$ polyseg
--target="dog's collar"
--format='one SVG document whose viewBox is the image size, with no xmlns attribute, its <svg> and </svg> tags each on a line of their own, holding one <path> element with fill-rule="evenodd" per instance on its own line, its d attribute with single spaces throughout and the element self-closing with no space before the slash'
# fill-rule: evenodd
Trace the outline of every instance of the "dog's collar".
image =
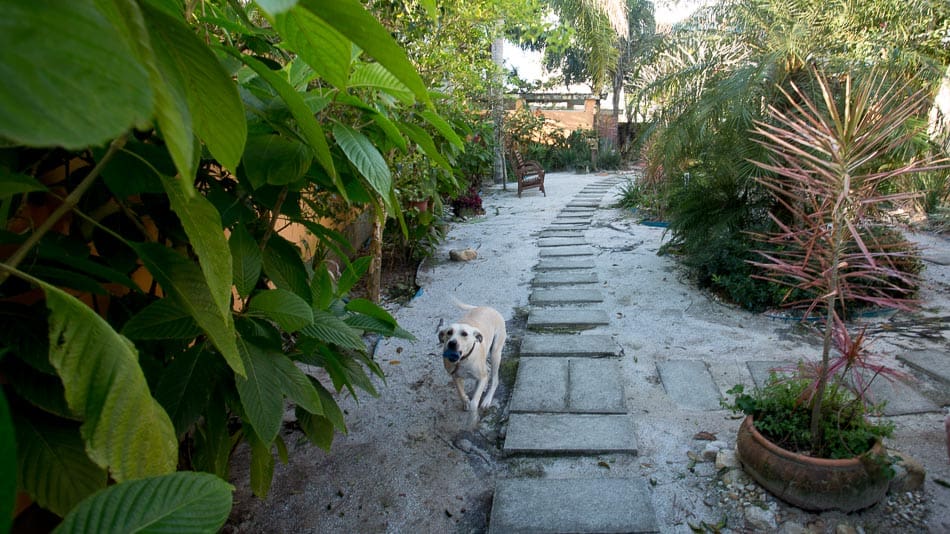
<svg viewBox="0 0 950 534">
<path fill-rule="evenodd" d="M 461 362 L 468 358 L 473 352 L 475 347 L 479 342 L 476 338 L 475 344 L 473 343 L 469 351 L 464 355 L 459 358 L 455 363 L 455 367 L 451 373 L 453 375 L 456 373 L 460 366 Z"/>
</svg>

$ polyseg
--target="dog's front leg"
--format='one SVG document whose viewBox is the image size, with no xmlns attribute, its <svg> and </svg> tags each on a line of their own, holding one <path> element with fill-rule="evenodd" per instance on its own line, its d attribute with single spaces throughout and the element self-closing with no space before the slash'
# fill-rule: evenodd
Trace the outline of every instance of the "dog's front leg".
<svg viewBox="0 0 950 534">
<path fill-rule="evenodd" d="M 464 381 L 461 377 L 455 376 L 453 379 L 460 399 L 462 400 L 463 410 L 471 410 L 471 403 L 469 398 L 465 391 L 464 385 Z"/>
<path fill-rule="evenodd" d="M 469 409 L 470 410 L 477 413 L 479 400 L 481 399 L 482 395 L 486 388 L 488 381 L 488 375 L 487 371 L 483 370 L 479 372 L 477 383 L 477 386 L 474 392 Z"/>
</svg>

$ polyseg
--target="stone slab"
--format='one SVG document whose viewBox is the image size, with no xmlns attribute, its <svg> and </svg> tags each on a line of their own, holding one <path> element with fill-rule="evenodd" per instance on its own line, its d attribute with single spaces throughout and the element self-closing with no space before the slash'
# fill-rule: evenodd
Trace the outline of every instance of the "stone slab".
<svg viewBox="0 0 950 534">
<path fill-rule="evenodd" d="M 619 359 L 610 359 L 570 358 L 569 363 L 567 410 L 574 413 L 604 413 L 623 414 L 627 412 L 625 399 L 623 379 Z"/>
<path fill-rule="evenodd" d="M 527 324 L 528 330 L 562 330 L 575 331 L 589 329 L 609 324 L 609 318 L 604 310 L 581 308 L 534 308 L 529 313 Z"/>
<path fill-rule="evenodd" d="M 579 269 L 592 270 L 595 266 L 593 259 L 556 258 L 542 258 L 535 267 L 535 271 L 548 271 L 574 269 Z"/>
<path fill-rule="evenodd" d="M 891 416 L 940 411 L 939 407 L 921 394 L 910 385 L 901 381 L 890 381 L 884 378 L 878 377 L 872 381 L 868 390 L 871 400 L 875 403 L 886 402 L 882 413 L 887 416 Z M 762 387 L 766 382 L 772 369 L 793 366 L 798 362 L 750 361 L 747 365 L 756 387 Z M 779 370 L 776 374 L 787 375 L 791 372 Z"/>
<path fill-rule="evenodd" d="M 545 238 L 558 237 L 565 238 L 584 237 L 586 228 L 582 229 L 573 229 L 555 228 L 553 229 L 546 229 L 539 232 L 539 238 Z"/>
<path fill-rule="evenodd" d="M 570 533 L 647 533 L 659 531 L 647 480 L 639 478 L 558 479 L 546 478 L 530 478 L 502 479 L 497 482 L 494 494 L 489 529 L 490 534 L 534 533 L 539 534 Z"/>
<path fill-rule="evenodd" d="M 584 237 L 546 237 L 538 240 L 538 245 L 541 248 L 556 247 L 568 247 L 584 245 L 588 244 Z"/>
<path fill-rule="evenodd" d="M 569 360 L 562 358 L 526 358 L 519 361 L 517 377 L 512 391 L 509 407 L 510 412 L 567 412 L 568 400 L 568 394 Z"/>
<path fill-rule="evenodd" d="M 586 207 L 566 206 L 559 212 L 562 214 L 588 215 L 592 215 L 599 209 L 596 207 Z"/>
<path fill-rule="evenodd" d="M 578 213 L 563 213 L 559 214 L 555 217 L 555 221 L 566 222 L 573 222 L 578 223 L 591 221 L 592 217 L 592 214 Z"/>
<path fill-rule="evenodd" d="M 541 272 L 536 274 L 532 281 L 532 285 L 536 287 L 553 287 L 569 285 L 590 284 L 594 284 L 599 281 L 596 273 L 588 270 L 560 270 L 562 271 Z"/>
<path fill-rule="evenodd" d="M 604 301 L 604 296 L 599 290 L 576 288 L 536 288 L 531 293 L 529 297 L 529 302 L 534 305 L 563 305 L 589 303 L 598 303 Z"/>
<path fill-rule="evenodd" d="M 600 206 L 600 202 L 591 201 L 587 200 L 580 200 L 578 201 L 573 201 L 567 204 L 566 207 L 572 207 L 593 208 L 597 208 Z"/>
<path fill-rule="evenodd" d="M 540 334 L 527 333 L 523 338 L 520 350 L 520 357 L 537 357 L 541 356 L 560 357 L 578 356 L 583 357 L 620 357 L 620 347 L 614 339 L 607 335 L 592 334 L 574 335 Z"/>
<path fill-rule="evenodd" d="M 935 379 L 950 385 L 950 357 L 947 353 L 934 351 L 910 351 L 898 357 L 898 359 L 911 367 L 929 375 Z"/>
<path fill-rule="evenodd" d="M 519 363 L 518 375 L 514 385 L 509 408 L 511 412 L 610 414 L 627 414 L 622 378 L 618 359 L 562 358 L 543 357 L 539 358 L 524 358 Z"/>
<path fill-rule="evenodd" d="M 588 217 L 583 219 L 556 219 L 550 222 L 551 227 L 562 228 L 585 229 L 588 227 L 591 221 Z"/>
<path fill-rule="evenodd" d="M 721 395 L 707 367 L 705 362 L 697 360 L 670 360 L 656 363 L 662 383 L 667 393 L 676 404 L 687 409 L 705 411 L 717 410 L 721 409 L 720 402 Z"/>
<path fill-rule="evenodd" d="M 595 454 L 618 453 L 637 454 L 638 450 L 634 417 L 630 415 L 552 414 L 514 413 L 510 415 L 503 452 L 510 454 L 525 453 L 548 454 Z"/>
<path fill-rule="evenodd" d="M 594 255 L 595 250 L 589 245 L 584 245 L 541 248 L 539 252 L 540 257 L 575 257 L 590 256 Z"/>
<path fill-rule="evenodd" d="M 950 252 L 930 250 L 924 253 L 921 257 L 921 260 L 938 265 L 945 266 L 950 265 Z"/>
</svg>

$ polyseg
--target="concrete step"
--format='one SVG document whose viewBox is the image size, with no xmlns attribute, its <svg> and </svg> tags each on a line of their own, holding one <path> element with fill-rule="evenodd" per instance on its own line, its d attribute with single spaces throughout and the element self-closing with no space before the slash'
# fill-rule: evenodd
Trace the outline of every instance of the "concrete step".
<svg viewBox="0 0 950 534">
<path fill-rule="evenodd" d="M 553 247 L 541 248 L 538 255 L 543 258 L 554 257 L 572 257 L 591 256 L 595 254 L 595 249 L 589 245 L 585 245 Z"/>
<path fill-rule="evenodd" d="M 685 409 L 703 411 L 710 411 L 723 409 L 719 403 L 721 396 L 719 390 L 713 379 L 705 362 L 698 360 L 671 360 L 657 363 L 660 378 L 667 393 L 676 404 Z"/>
<path fill-rule="evenodd" d="M 599 303 L 604 301 L 604 296 L 599 290 L 591 288 L 586 289 L 582 288 L 535 288 L 529 296 L 529 302 L 533 305 L 566 305 L 590 303 Z"/>
<path fill-rule="evenodd" d="M 549 228 L 539 232 L 538 237 L 542 239 L 547 238 L 584 238 L 586 228 L 582 229 Z"/>
<path fill-rule="evenodd" d="M 576 331 L 609 325 L 609 318 L 606 312 L 600 309 L 576 308 L 534 308 L 529 313 L 527 324 L 528 330 L 559 330 Z"/>
<path fill-rule="evenodd" d="M 522 358 L 519 363 L 518 373 L 509 405 L 510 412 L 584 413 L 623 414 L 627 413 L 620 362 L 616 359 L 564 358 Z"/>
<path fill-rule="evenodd" d="M 598 278 L 595 272 L 588 270 L 562 270 L 558 271 L 542 272 L 537 273 L 532 281 L 533 287 L 549 287 L 570 285 L 593 284 L 598 283 Z"/>
<path fill-rule="evenodd" d="M 587 334 L 575 335 L 541 334 L 527 333 L 523 339 L 520 350 L 520 357 L 564 357 L 575 356 L 592 358 L 609 357 L 619 357 L 621 348 L 614 339 L 607 335 Z"/>
<path fill-rule="evenodd" d="M 595 266 L 593 259 L 556 258 L 544 258 L 535 266 L 535 270 L 539 272 L 544 271 L 550 271 L 574 269 L 587 270 L 593 270 Z"/>
<path fill-rule="evenodd" d="M 489 534 L 530 533 L 639 533 L 658 532 L 658 527 L 648 484 L 644 478 L 585 478 L 563 479 L 541 478 L 525 479 L 501 479 L 496 484 L 489 527 Z"/>
<path fill-rule="evenodd" d="M 584 237 L 547 237 L 538 239 L 538 245 L 540 248 L 559 247 L 568 247 L 584 245 L 588 244 Z"/>
<path fill-rule="evenodd" d="M 507 454 L 540 454 L 571 455 L 580 454 L 591 455 L 613 453 L 637 454 L 638 450 L 634 417 L 630 415 L 512 413 L 509 418 L 508 427 L 503 450 Z"/>
</svg>

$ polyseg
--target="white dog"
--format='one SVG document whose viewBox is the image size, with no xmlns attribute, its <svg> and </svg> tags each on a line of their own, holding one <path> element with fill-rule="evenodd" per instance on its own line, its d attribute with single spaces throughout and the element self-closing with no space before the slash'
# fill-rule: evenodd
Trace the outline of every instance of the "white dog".
<svg viewBox="0 0 950 534">
<path fill-rule="evenodd" d="M 453 323 L 439 331 L 439 340 L 443 345 L 443 362 L 446 370 L 453 379 L 464 408 L 472 413 L 472 421 L 478 418 L 479 399 L 481 408 L 487 409 L 491 403 L 498 384 L 498 377 L 502 351 L 507 335 L 504 318 L 495 309 L 488 307 L 478 307 L 456 302 L 457 306 L 468 311 L 457 323 Z M 471 398 L 466 394 L 464 380 L 466 376 L 477 380 L 476 388 Z M 491 385 L 484 397 L 482 396 L 488 383 L 488 358 L 490 354 L 491 360 Z"/>
</svg>

